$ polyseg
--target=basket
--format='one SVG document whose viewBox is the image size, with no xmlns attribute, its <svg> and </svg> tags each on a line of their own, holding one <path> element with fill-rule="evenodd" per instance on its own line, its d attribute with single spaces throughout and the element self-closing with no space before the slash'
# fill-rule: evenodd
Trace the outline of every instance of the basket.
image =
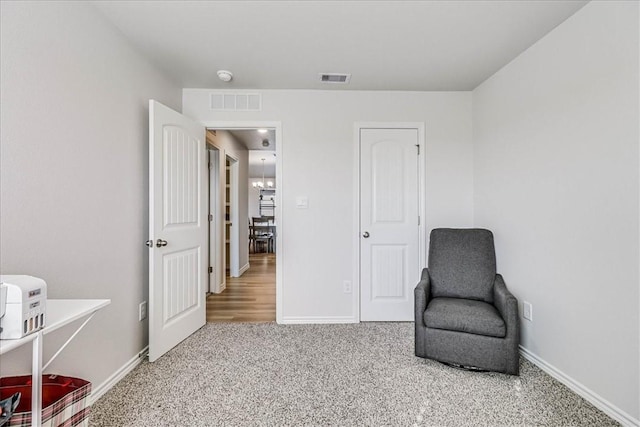
<svg viewBox="0 0 640 427">
<path fill-rule="evenodd" d="M 91 390 L 91 383 L 81 379 L 57 375 L 45 374 L 42 378 L 42 427 L 65 427 L 88 426 L 89 414 L 88 400 Z M 31 386 L 32 380 L 31 376 L 0 377 L 0 401 L 19 391 L 22 395 L 20 402 L 6 426 L 15 426 L 26 427 L 31 426 L 31 412 L 32 390 Z"/>
</svg>

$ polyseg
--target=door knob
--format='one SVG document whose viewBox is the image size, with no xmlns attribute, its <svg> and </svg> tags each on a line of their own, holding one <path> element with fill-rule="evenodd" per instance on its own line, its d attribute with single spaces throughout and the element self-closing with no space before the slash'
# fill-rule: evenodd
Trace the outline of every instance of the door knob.
<svg viewBox="0 0 640 427">
<path fill-rule="evenodd" d="M 166 240 L 158 239 L 156 243 L 157 248 L 158 247 L 162 247 L 167 246 L 168 242 Z"/>
<path fill-rule="evenodd" d="M 145 243 L 145 245 L 149 247 L 149 248 L 153 247 L 153 240 L 147 240 Z"/>
<path fill-rule="evenodd" d="M 365 238 L 369 238 L 370 236 L 369 232 L 367 231 L 366 230 L 363 234 L 364 239 Z"/>
</svg>

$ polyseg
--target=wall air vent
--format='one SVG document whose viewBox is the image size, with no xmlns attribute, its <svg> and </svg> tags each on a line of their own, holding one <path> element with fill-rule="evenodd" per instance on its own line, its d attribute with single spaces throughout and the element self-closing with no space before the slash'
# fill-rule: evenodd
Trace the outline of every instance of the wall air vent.
<svg viewBox="0 0 640 427">
<path fill-rule="evenodd" d="M 324 83 L 329 83 L 348 84 L 350 80 L 351 74 L 335 73 L 322 73 L 318 76 L 320 76 L 320 81 Z"/>
<path fill-rule="evenodd" d="M 262 103 L 261 94 L 253 93 L 224 93 L 211 93 L 210 103 L 211 109 L 217 111 L 261 111 Z"/>
</svg>

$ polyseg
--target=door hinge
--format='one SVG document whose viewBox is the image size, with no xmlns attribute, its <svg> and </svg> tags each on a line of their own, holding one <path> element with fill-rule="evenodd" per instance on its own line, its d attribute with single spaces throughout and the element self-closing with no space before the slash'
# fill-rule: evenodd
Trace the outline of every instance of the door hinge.
<svg viewBox="0 0 640 427">
<path fill-rule="evenodd" d="M 213 214 L 209 214 L 208 217 L 208 221 L 211 222 L 213 221 Z"/>
<path fill-rule="evenodd" d="M 210 162 L 208 162 L 208 169 L 212 169 L 212 163 Z"/>
<path fill-rule="evenodd" d="M 209 273 L 213 273 L 213 267 L 211 266 L 209 266 L 208 271 Z"/>
<path fill-rule="evenodd" d="M 419 215 L 418 218 L 418 225 L 420 225 L 421 219 Z"/>
<path fill-rule="evenodd" d="M 417 150 L 417 154 L 420 155 L 420 145 L 418 144 L 416 144 Z"/>
</svg>

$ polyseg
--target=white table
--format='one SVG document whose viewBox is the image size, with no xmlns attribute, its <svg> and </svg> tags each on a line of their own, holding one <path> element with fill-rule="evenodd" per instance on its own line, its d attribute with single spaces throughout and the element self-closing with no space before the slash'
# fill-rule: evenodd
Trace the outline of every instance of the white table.
<svg viewBox="0 0 640 427">
<path fill-rule="evenodd" d="M 95 300 L 64 300 L 48 299 L 46 303 L 46 326 L 38 331 L 20 339 L 12 340 L 0 340 L 0 355 L 8 352 L 28 343 L 32 343 L 32 427 L 41 427 L 42 407 L 42 388 L 41 381 L 43 372 L 91 319 L 98 310 L 110 304 L 111 300 L 107 299 Z M 47 363 L 43 364 L 42 355 L 44 335 L 48 334 L 75 321 L 89 316 L 76 330 L 51 358 Z"/>
</svg>

